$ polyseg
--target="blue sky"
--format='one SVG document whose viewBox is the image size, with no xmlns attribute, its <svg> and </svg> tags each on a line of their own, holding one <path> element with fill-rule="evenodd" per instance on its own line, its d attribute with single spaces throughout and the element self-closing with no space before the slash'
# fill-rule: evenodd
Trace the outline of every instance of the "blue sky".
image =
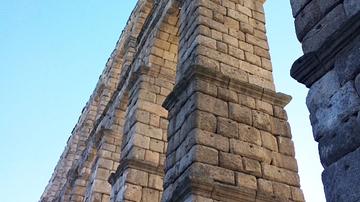
<svg viewBox="0 0 360 202">
<path fill-rule="evenodd" d="M 105 64 L 112 51 L 136 1 L 134 0 L 122 1 L 118 0 L 98 1 L 93 0 L 85 1 L 81 0 L 75 1 L 16 0 L 10 1 L 0 0 L 0 66 L 1 70 L 0 79 L 1 83 L 0 88 L 1 97 L 0 110 L 1 145 L 2 162 L 0 168 L 0 191 L 1 201 L 7 202 L 30 201 L 38 201 L 47 183 L 83 108 L 93 90 Z M 294 98 L 286 108 L 288 114 L 296 149 L 296 155 L 299 166 L 302 187 L 307 201 L 321 202 L 325 201 L 320 176 L 322 169 L 318 159 L 317 144 L 313 140 L 305 102 L 307 90 L 303 85 L 299 84 L 289 76 L 290 67 L 295 60 L 302 55 L 300 43 L 296 40 L 289 0 L 268 0 L 265 5 L 268 35 L 273 66 L 276 90 L 290 95 Z"/>
</svg>

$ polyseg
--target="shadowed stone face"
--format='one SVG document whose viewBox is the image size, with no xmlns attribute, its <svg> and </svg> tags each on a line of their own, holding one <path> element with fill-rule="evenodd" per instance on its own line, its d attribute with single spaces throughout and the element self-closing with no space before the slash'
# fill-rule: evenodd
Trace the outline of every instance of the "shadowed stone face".
<svg viewBox="0 0 360 202">
<path fill-rule="evenodd" d="M 319 144 L 319 151 L 321 163 L 325 169 L 322 176 L 327 201 L 333 202 L 342 201 L 360 201 L 358 173 L 360 166 L 357 154 L 360 146 L 359 131 L 360 127 L 359 116 L 360 105 L 359 88 L 359 63 L 359 31 L 360 7 L 360 2 L 351 0 L 339 1 L 335 0 L 329 1 L 319 0 L 291 1 L 298 38 L 302 42 L 305 55 L 294 64 L 292 70 L 292 76 L 310 88 L 306 101 L 310 114 L 310 119 L 313 129 L 314 138 Z"/>
</svg>

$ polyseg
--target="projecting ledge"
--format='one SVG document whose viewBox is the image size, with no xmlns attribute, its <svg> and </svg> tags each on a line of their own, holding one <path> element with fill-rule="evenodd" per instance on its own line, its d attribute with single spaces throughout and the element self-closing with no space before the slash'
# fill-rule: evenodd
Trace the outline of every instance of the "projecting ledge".
<svg viewBox="0 0 360 202">
<path fill-rule="evenodd" d="M 301 57 L 295 61 L 290 70 L 290 74 L 294 79 L 308 87 L 309 89 L 312 85 L 329 71 L 333 69 L 336 58 L 345 51 L 351 48 L 352 42 L 358 38 L 360 34 L 360 11 L 354 15 L 348 20 L 324 42 L 322 46 L 317 50 L 306 54 Z"/>
<path fill-rule="evenodd" d="M 194 85 L 196 86 L 188 87 L 194 83 L 194 82 L 199 80 L 219 87 L 231 90 L 244 95 L 249 96 L 253 98 L 261 100 L 279 107 L 283 107 L 287 105 L 291 100 L 291 96 L 281 93 L 277 93 L 271 90 L 262 87 L 257 85 L 251 84 L 246 82 L 231 78 L 218 71 L 199 65 L 192 65 L 184 74 L 182 78 L 175 86 L 173 90 L 167 97 L 162 106 L 168 110 L 170 110 L 180 99 L 183 93 L 186 93 L 190 95 L 195 91 L 202 91 L 200 86 Z"/>
</svg>

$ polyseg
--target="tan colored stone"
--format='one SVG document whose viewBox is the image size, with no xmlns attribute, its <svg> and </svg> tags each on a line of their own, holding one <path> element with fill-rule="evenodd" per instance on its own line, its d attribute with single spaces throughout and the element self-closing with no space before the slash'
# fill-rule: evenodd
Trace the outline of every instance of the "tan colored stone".
<svg viewBox="0 0 360 202">
<path fill-rule="evenodd" d="M 274 116 L 277 118 L 281 119 L 286 120 L 288 119 L 286 111 L 282 108 L 277 106 L 273 106 L 274 110 Z"/>
<path fill-rule="evenodd" d="M 160 175 L 149 174 L 149 187 L 157 190 L 162 191 L 163 189 L 162 185 L 163 183 L 162 184 L 163 180 L 163 177 L 159 176 Z"/>
<path fill-rule="evenodd" d="M 247 82 L 248 82 L 248 74 L 245 72 L 241 70 L 236 67 L 221 63 L 220 66 L 220 71 L 225 75 L 231 78 L 242 81 Z"/>
<path fill-rule="evenodd" d="M 246 61 L 259 67 L 261 66 L 261 59 L 260 57 L 246 51 L 244 52 L 245 54 L 245 59 Z"/>
<path fill-rule="evenodd" d="M 233 102 L 236 103 L 238 102 L 238 97 L 236 92 L 234 91 L 229 90 L 224 88 L 218 87 L 217 93 L 218 91 L 217 97 L 222 100 L 227 101 Z"/>
<path fill-rule="evenodd" d="M 240 123 L 244 123 L 250 125 L 252 124 L 252 113 L 250 108 L 233 103 L 229 103 L 229 118 L 236 121 Z"/>
<path fill-rule="evenodd" d="M 124 187 L 124 199 L 126 199 L 132 201 L 140 202 L 142 197 L 142 187 L 140 186 L 134 185 L 127 183 L 126 183 Z"/>
<path fill-rule="evenodd" d="M 150 150 L 146 150 L 145 153 L 145 160 L 152 162 L 156 164 L 160 163 L 159 162 L 160 154 L 158 152 L 154 152 Z"/>
<path fill-rule="evenodd" d="M 160 140 L 154 139 L 150 139 L 150 147 L 149 145 L 150 150 L 161 153 L 164 153 L 164 142 Z"/>
<path fill-rule="evenodd" d="M 217 120 L 217 134 L 219 134 L 225 137 L 232 138 L 238 138 L 238 129 L 237 122 L 233 121 L 232 120 L 220 117 L 218 117 Z"/>
<path fill-rule="evenodd" d="M 106 180 L 103 180 L 95 179 L 93 183 L 93 191 L 96 192 L 108 194 L 110 194 L 111 186 Z"/>
<path fill-rule="evenodd" d="M 257 183 L 259 190 L 264 191 L 271 193 L 273 193 L 273 182 L 260 178 L 258 180 L 257 178 Z"/>
<path fill-rule="evenodd" d="M 113 166 L 113 162 L 112 160 L 104 159 L 105 158 L 100 158 L 98 161 L 98 166 L 99 168 L 103 168 L 108 170 L 112 170 Z"/>
<path fill-rule="evenodd" d="M 279 152 L 283 154 L 288 155 L 294 157 L 295 155 L 294 144 L 292 140 L 288 138 L 278 136 L 277 139 L 279 148 Z"/>
<path fill-rule="evenodd" d="M 191 167 L 191 175 L 198 177 L 198 178 L 213 179 L 216 181 L 221 182 L 226 184 L 230 184 L 235 185 L 235 177 L 234 172 L 228 169 L 222 168 L 217 166 L 209 165 L 197 162 L 195 162 Z"/>
<path fill-rule="evenodd" d="M 217 115 L 223 117 L 228 117 L 228 110 L 227 112 L 228 107 L 226 102 L 211 96 L 201 93 L 197 93 L 196 108 L 203 111 L 213 113 L 211 114 Z"/>
<path fill-rule="evenodd" d="M 292 137 L 290 129 L 290 126 L 288 122 L 284 120 L 276 118 L 272 118 L 271 120 L 271 124 L 272 134 L 290 138 Z"/>
<path fill-rule="evenodd" d="M 145 136 L 140 134 L 135 133 L 132 138 L 133 140 L 133 145 L 136 146 L 146 149 L 149 149 L 150 141 L 150 137 Z"/>
<path fill-rule="evenodd" d="M 162 139 L 162 129 L 160 128 L 155 127 L 141 123 L 136 123 L 136 133 L 141 134 L 141 135 L 146 136 L 160 140 Z"/>
<path fill-rule="evenodd" d="M 216 50 L 223 53 L 228 53 L 228 45 L 225 43 L 224 43 L 217 41 L 216 44 Z"/>
<path fill-rule="evenodd" d="M 243 170 L 243 166 L 242 159 L 240 155 L 230 154 L 231 153 L 220 152 L 219 155 L 219 164 L 221 167 L 236 171 L 241 171 Z"/>
<path fill-rule="evenodd" d="M 273 181 L 274 194 L 282 195 L 286 197 L 287 199 L 291 199 L 292 198 L 291 193 L 291 191 L 290 186 L 289 186 L 285 184 L 274 182 Z"/>
<path fill-rule="evenodd" d="M 276 137 L 271 134 L 270 133 L 265 131 L 261 131 L 261 134 L 262 146 L 272 151 L 278 151 L 278 146 Z"/>
<path fill-rule="evenodd" d="M 105 169 L 101 168 L 98 168 L 96 174 L 96 179 L 98 179 L 102 180 L 107 181 L 108 177 L 109 179 L 110 174 L 110 170 Z"/>
<path fill-rule="evenodd" d="M 240 186 L 252 189 L 257 190 L 257 181 L 255 176 L 242 173 L 238 172 L 236 174 L 236 182 L 237 186 Z"/>
<path fill-rule="evenodd" d="M 248 107 L 252 109 L 255 109 L 255 99 L 251 97 L 241 94 L 239 94 L 239 102 L 240 104 Z"/>
<path fill-rule="evenodd" d="M 253 119 L 253 123 L 252 125 L 257 128 L 261 130 L 268 131 L 266 132 L 271 132 L 271 117 L 269 115 L 262 112 L 256 110 L 252 110 Z"/>
<path fill-rule="evenodd" d="M 201 35 L 199 35 L 197 39 L 199 44 L 199 45 L 203 45 L 209 48 L 216 50 L 217 48 L 217 41 L 215 39 Z"/>
<path fill-rule="evenodd" d="M 143 188 L 142 191 L 142 201 L 147 202 L 156 201 L 160 200 L 159 199 L 160 192 L 157 190 L 152 189 L 148 188 Z"/>
<path fill-rule="evenodd" d="M 195 133 L 195 140 L 197 144 L 201 144 L 202 145 L 211 147 L 221 151 L 228 152 L 229 152 L 229 142 L 228 138 L 203 130 L 197 129 L 196 129 L 191 132 Z"/>
<path fill-rule="evenodd" d="M 262 175 L 261 165 L 258 161 L 243 157 L 243 172 L 259 177 L 263 176 Z"/>
<path fill-rule="evenodd" d="M 296 187 L 291 187 L 291 191 L 292 199 L 295 201 L 305 201 L 303 193 L 301 189 Z"/>
<path fill-rule="evenodd" d="M 136 121 L 137 121 L 141 122 L 145 124 L 149 124 L 150 120 L 150 113 L 146 111 L 140 110 L 136 110 L 135 115 Z"/>
<path fill-rule="evenodd" d="M 264 163 L 262 165 L 263 174 L 263 178 L 274 181 L 279 182 L 285 183 L 285 184 L 293 186 L 298 186 L 300 185 L 299 178 L 298 174 L 295 172 L 280 168 L 276 167 L 277 166 L 268 165 Z"/>
<path fill-rule="evenodd" d="M 148 182 L 148 178 L 149 174 L 146 172 L 135 169 L 131 169 L 131 168 L 124 172 L 126 172 L 126 181 L 128 182 L 136 185 L 147 186 Z"/>
<path fill-rule="evenodd" d="M 273 152 L 272 155 L 273 155 L 273 159 L 272 164 L 278 167 L 283 168 L 296 172 L 298 172 L 298 168 L 296 160 L 294 157 L 290 156 L 275 152 Z"/>
<path fill-rule="evenodd" d="M 260 131 L 255 128 L 245 124 L 238 124 L 239 130 L 239 140 L 246 142 L 255 144 L 259 146 L 261 146 L 261 140 Z"/>
<path fill-rule="evenodd" d="M 160 116 L 161 117 L 167 118 L 167 114 L 168 114 L 167 110 L 164 109 L 161 105 L 157 105 L 157 104 L 142 100 L 138 100 L 138 108 L 141 110 L 147 111 Z"/>
<path fill-rule="evenodd" d="M 238 48 L 231 45 L 229 45 L 228 48 L 228 54 L 232 56 L 238 58 L 236 59 L 244 60 L 245 58 L 244 51 Z"/>
</svg>

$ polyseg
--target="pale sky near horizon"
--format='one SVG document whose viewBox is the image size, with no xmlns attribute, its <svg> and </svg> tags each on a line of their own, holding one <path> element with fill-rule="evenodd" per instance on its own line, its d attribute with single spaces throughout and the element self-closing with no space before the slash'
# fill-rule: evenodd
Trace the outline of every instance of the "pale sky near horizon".
<svg viewBox="0 0 360 202">
<path fill-rule="evenodd" d="M 132 0 L 86 1 L 80 0 L 76 1 L 16 0 L 10 1 L 0 0 L 0 52 L 1 84 L 0 127 L 2 131 L 0 151 L 2 155 L 0 170 L 0 201 L 9 202 L 38 201 L 47 184 L 65 146 L 67 140 L 94 88 L 107 60 L 114 48 L 136 1 Z M 319 162 L 317 144 L 313 139 L 306 106 L 305 99 L 308 90 L 290 77 L 289 73 L 292 63 L 302 55 L 300 43 L 296 40 L 289 0 L 268 0 L 265 4 L 267 34 L 270 46 L 276 90 L 290 95 L 294 98 L 286 108 L 291 126 L 298 164 L 301 184 L 307 202 L 325 202 L 321 178 L 322 167 Z"/>
</svg>

